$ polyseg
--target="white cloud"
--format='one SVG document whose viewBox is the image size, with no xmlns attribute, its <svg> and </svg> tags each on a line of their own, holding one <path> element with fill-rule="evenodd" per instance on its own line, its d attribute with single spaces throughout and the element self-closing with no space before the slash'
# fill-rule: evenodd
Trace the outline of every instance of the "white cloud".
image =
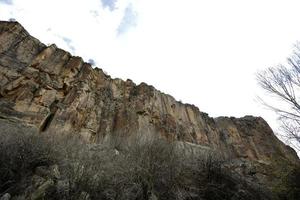
<svg viewBox="0 0 300 200">
<path fill-rule="evenodd" d="M 126 33 L 130 28 L 138 26 L 137 25 L 137 13 L 133 8 L 132 4 L 130 2 L 125 9 L 123 17 L 117 29 L 117 35 L 120 35 Z"/>
<path fill-rule="evenodd" d="M 110 9 L 110 11 L 112 11 L 116 9 L 116 4 L 117 0 L 101 0 L 103 8 L 107 8 L 106 7 Z"/>
<path fill-rule="evenodd" d="M 73 44 L 73 41 L 70 39 L 66 37 L 62 36 L 57 36 L 59 37 L 64 41 L 70 51 L 70 53 L 74 54 L 76 50 Z"/>
<path fill-rule="evenodd" d="M 13 1 L 11 0 L 0 0 L 0 3 L 11 5 L 13 4 Z"/>
</svg>

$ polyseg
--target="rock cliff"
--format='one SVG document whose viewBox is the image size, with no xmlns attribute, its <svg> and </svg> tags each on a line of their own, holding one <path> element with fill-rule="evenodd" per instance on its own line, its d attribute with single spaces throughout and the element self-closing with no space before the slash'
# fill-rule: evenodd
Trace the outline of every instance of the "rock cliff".
<svg viewBox="0 0 300 200">
<path fill-rule="evenodd" d="M 242 118 L 225 117 L 211 118 L 205 113 L 200 111 L 196 106 L 179 102 L 169 95 L 163 93 L 144 83 L 137 85 L 130 80 L 113 79 L 98 68 L 94 68 L 89 64 L 54 45 L 46 46 L 32 36 L 17 22 L 6 22 L 0 21 L 0 129 L 9 128 L 7 124 L 16 124 L 14 128 L 26 126 L 35 133 L 63 133 L 80 134 L 87 140 L 95 142 L 104 140 L 115 134 L 127 136 L 125 135 L 139 134 L 146 137 L 155 134 L 171 140 L 177 140 L 196 144 L 219 152 L 226 158 L 240 163 L 249 162 L 264 168 L 259 171 L 262 177 L 268 176 L 267 168 L 276 160 L 290 164 L 298 164 L 299 160 L 295 151 L 278 140 L 265 120 L 260 117 L 246 116 Z"/>
</svg>

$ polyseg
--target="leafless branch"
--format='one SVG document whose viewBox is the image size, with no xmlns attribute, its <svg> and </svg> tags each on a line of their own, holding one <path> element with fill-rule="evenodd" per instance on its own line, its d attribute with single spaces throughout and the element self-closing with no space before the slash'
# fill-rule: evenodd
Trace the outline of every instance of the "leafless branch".
<svg viewBox="0 0 300 200">
<path fill-rule="evenodd" d="M 280 65 L 276 67 L 272 67 L 258 73 L 257 76 L 258 83 L 267 93 L 280 100 L 281 103 L 280 106 L 275 106 L 262 100 L 260 100 L 263 105 L 272 110 L 278 115 L 278 120 L 280 121 L 282 130 L 284 131 L 285 138 L 292 141 L 293 145 L 296 149 L 300 150 L 300 105 L 299 101 L 300 95 L 300 45 L 296 43 L 295 48 L 292 56 L 287 59 L 287 65 Z"/>
</svg>

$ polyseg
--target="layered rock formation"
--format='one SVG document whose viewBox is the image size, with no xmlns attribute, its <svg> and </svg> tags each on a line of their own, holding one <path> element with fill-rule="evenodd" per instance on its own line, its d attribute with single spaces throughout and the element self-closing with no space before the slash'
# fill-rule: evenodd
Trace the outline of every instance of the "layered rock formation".
<svg viewBox="0 0 300 200">
<path fill-rule="evenodd" d="M 6 127 L 8 123 L 22 124 L 38 133 L 49 133 L 53 132 L 79 134 L 91 142 L 102 141 L 114 134 L 123 135 L 139 134 L 146 137 L 156 134 L 171 140 L 177 140 L 197 144 L 218 151 L 226 158 L 250 161 L 268 166 L 279 157 L 281 161 L 288 163 L 299 163 L 299 159 L 294 151 L 277 139 L 268 124 L 260 117 L 247 116 L 242 118 L 232 118 L 222 117 L 213 119 L 193 105 L 184 104 L 144 83 L 137 85 L 130 80 L 113 79 L 98 68 L 94 68 L 89 64 L 54 45 L 46 46 L 33 37 L 17 22 L 0 22 L 0 128 Z"/>
</svg>

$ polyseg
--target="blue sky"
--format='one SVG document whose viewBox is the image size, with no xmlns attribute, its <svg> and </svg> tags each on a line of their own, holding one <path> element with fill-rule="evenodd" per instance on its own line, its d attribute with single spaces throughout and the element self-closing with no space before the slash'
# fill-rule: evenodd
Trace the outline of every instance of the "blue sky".
<svg viewBox="0 0 300 200">
<path fill-rule="evenodd" d="M 137 27 L 137 21 L 138 15 L 136 11 L 134 11 L 134 9 L 131 3 L 129 3 L 126 7 L 124 11 L 124 14 L 119 25 L 117 29 L 117 35 L 121 35 L 127 32 L 129 30 L 127 29 L 134 28 L 136 25 Z"/>
<path fill-rule="evenodd" d="M 112 76 L 124 79 L 130 78 L 137 83 L 144 82 L 153 85 L 158 89 L 173 96 L 178 100 L 197 105 L 201 111 L 207 112 L 214 117 L 222 115 L 239 117 L 249 114 L 263 117 L 276 129 L 275 115 L 256 102 L 256 96 L 263 94 L 255 81 L 255 74 L 259 70 L 285 62 L 286 58 L 292 53 L 293 44 L 300 39 L 299 13 L 300 2 L 295 0 L 254 0 L 250 1 L 232 0 L 128 0 L 80 0 L 76 1 L 68 0 L 46 0 L 42 1 L 34 0 L 0 0 L 0 20 L 6 20 L 13 18 L 20 22 L 31 34 L 47 44 L 55 43 L 60 47 L 69 51 L 74 55 L 82 56 L 87 62 L 91 58 L 96 65 Z"/>
<path fill-rule="evenodd" d="M 114 11 L 116 8 L 116 4 L 117 0 L 101 0 L 102 4 L 103 9 L 104 8 L 108 7 L 111 11 Z"/>
<path fill-rule="evenodd" d="M 12 0 L 0 0 L 0 3 L 11 5 L 12 4 Z"/>
</svg>

